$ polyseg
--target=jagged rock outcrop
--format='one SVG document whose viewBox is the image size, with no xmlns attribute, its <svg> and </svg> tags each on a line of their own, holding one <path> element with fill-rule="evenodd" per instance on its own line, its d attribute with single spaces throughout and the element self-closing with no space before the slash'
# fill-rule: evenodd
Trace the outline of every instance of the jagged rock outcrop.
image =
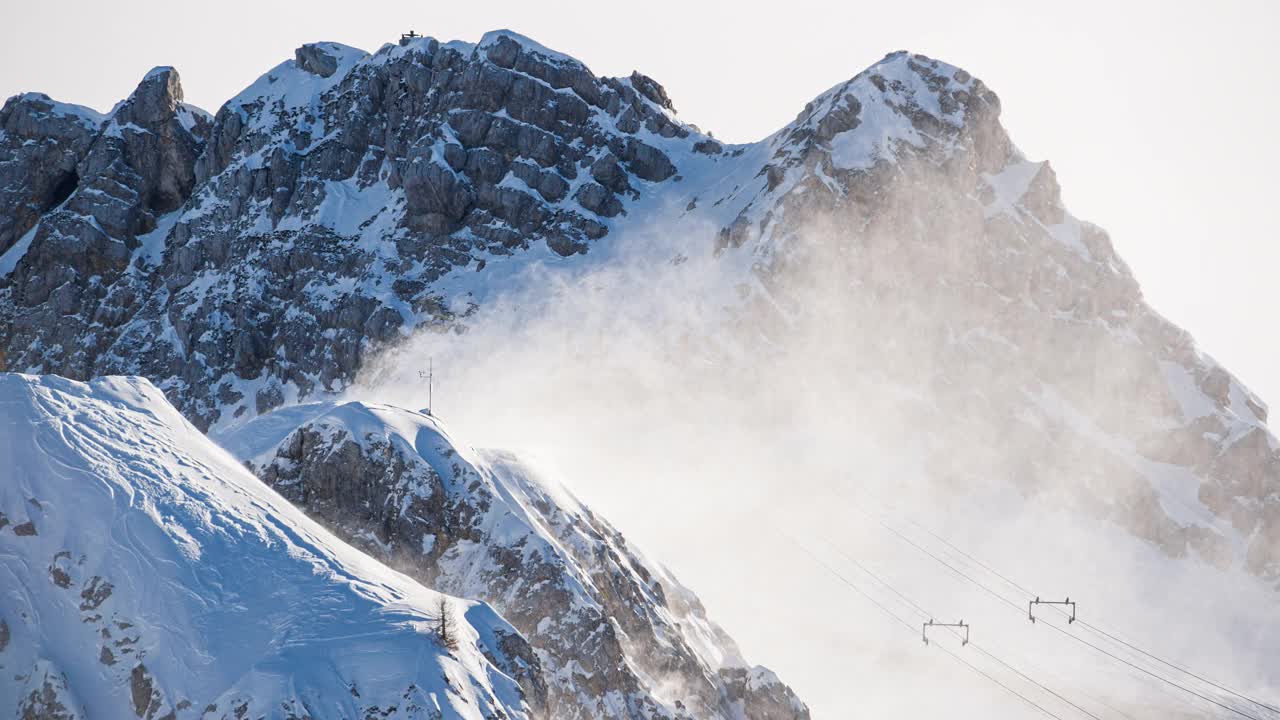
<svg viewBox="0 0 1280 720">
<path fill-rule="evenodd" d="M 491 603 L 530 640 L 547 673 L 552 718 L 670 718 L 779 720 L 809 718 L 804 704 L 770 670 L 746 665 L 732 639 L 710 620 L 697 598 L 660 567 L 641 557 L 615 529 L 553 481 L 538 474 L 508 453 L 474 451 L 452 440 L 433 417 L 388 406 L 349 403 L 300 406 L 278 410 L 219 439 L 276 490 L 354 545 L 435 588 Z"/>
<path fill-rule="evenodd" d="M 113 342 L 116 329 L 137 311 L 147 286 L 140 273 L 126 273 L 132 262 L 142 267 L 152 247 L 143 247 L 141 237 L 156 230 L 158 219 L 182 206 L 193 190 L 195 161 L 202 151 L 209 120 L 199 111 L 183 105 L 178 75 L 172 68 L 157 68 L 148 74 L 133 93 L 100 128 L 63 182 L 75 182 L 66 199 L 41 218 L 27 249 L 7 276 L 8 315 L 4 333 L 9 343 L 6 366 L 40 365 L 38 358 L 55 358 L 60 373 L 81 378 L 93 375 L 102 352 Z M 17 343 L 28 346 L 28 353 L 12 352 Z M 44 138 L 37 142 L 59 144 L 56 139 Z M 36 180 L 35 186 L 48 185 L 48 180 Z"/>
<path fill-rule="evenodd" d="M 40 660 L 33 665 L 28 673 L 15 673 L 14 679 L 19 685 L 17 696 L 16 717 L 22 720 L 78 720 L 87 716 L 81 710 L 81 705 L 69 688 L 65 674 L 59 671 L 50 661 Z"/>
<path fill-rule="evenodd" d="M 0 203 L 4 210 L 0 217 L 0 253 L 7 251 L 34 226 L 42 216 L 62 204 L 80 184 L 76 165 L 85 154 L 105 119 L 90 109 L 56 102 L 39 92 L 11 97 L 0 111 Z"/>
<path fill-rule="evenodd" d="M 652 184 L 669 181 L 677 171 L 667 152 L 686 145 L 691 131 L 671 118 L 670 102 L 658 84 L 638 74 L 628 79 L 598 78 L 580 63 L 510 32 L 496 32 L 474 45 L 417 39 L 370 54 L 333 43 L 309 44 L 228 103 L 212 118 L 181 127 L 176 74 L 157 71 L 114 116 L 79 163 L 82 187 L 63 210 L 45 218 L 32 246 L 5 281 L 13 320 L 0 325 L 8 367 L 81 376 L 130 372 L 164 379 L 166 391 L 201 426 L 276 407 L 289 395 L 339 390 L 349 382 L 370 350 L 391 343 L 416 326 L 451 323 L 469 304 L 444 301 L 434 284 L 451 271 L 483 267 L 488 259 L 544 247 L 559 257 L 583 252 Z M 135 238 L 155 228 L 163 215 L 164 223 L 142 248 Z M 135 277 L 119 278 L 132 262 Z M 66 266 L 51 258 L 78 257 Z"/>
</svg>

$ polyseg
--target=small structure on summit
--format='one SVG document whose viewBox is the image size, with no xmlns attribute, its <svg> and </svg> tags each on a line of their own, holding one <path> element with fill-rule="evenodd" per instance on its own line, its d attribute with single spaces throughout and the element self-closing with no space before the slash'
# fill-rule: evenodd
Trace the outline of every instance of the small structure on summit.
<svg viewBox="0 0 1280 720">
<path fill-rule="evenodd" d="M 417 34 L 412 29 L 407 33 L 402 33 L 400 38 L 399 45 L 404 46 L 413 40 L 424 36 Z"/>
<path fill-rule="evenodd" d="M 434 417 L 432 410 L 433 408 L 433 391 L 434 367 L 433 356 L 429 360 L 429 368 L 426 372 L 419 370 L 418 373 L 419 378 L 426 381 L 428 388 L 428 406 L 423 410 L 424 414 Z"/>
</svg>

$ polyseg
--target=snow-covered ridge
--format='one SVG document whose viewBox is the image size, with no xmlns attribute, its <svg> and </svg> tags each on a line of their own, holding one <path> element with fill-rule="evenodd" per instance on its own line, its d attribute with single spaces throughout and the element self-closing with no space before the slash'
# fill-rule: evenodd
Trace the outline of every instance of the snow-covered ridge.
<svg viewBox="0 0 1280 720">
<path fill-rule="evenodd" d="M 87 128 L 97 128 L 106 120 L 108 116 L 89 107 L 62 102 L 54 100 L 44 93 L 34 92 L 29 92 L 10 98 L 9 102 L 16 102 L 29 103 L 41 109 L 48 108 L 44 111 L 56 116 L 74 118 Z"/>
<path fill-rule="evenodd" d="M 696 597 L 659 566 L 644 558 L 614 529 L 558 483 L 502 451 L 476 451 L 452 438 L 436 417 L 385 405 L 350 402 L 296 405 L 261 416 L 217 439 L 270 485 L 362 549 L 441 590 L 490 602 L 529 637 L 546 671 L 553 718 L 694 717 L 712 719 L 808 717 L 804 704 L 770 671 L 746 666 L 736 645 L 706 614 Z"/>
<path fill-rule="evenodd" d="M 893 162 L 897 146 L 904 143 L 916 148 L 924 148 L 927 134 L 921 126 L 919 115 L 923 114 L 934 121 L 959 129 L 965 122 L 965 105 L 971 93 L 985 92 L 980 83 L 965 71 L 945 63 L 900 51 L 891 54 L 849 80 L 830 89 L 813 100 L 777 144 L 784 145 L 799 134 L 813 132 L 820 142 L 830 143 L 831 160 L 835 167 L 845 169 L 868 169 L 881 160 Z"/>
<path fill-rule="evenodd" d="M 152 384 L 140 378 L 104 378 L 87 384 L 56 378 L 0 373 L 0 442 L 10 479 L 0 485 L 0 667 L 0 712 L 77 718 L 322 717 L 466 718 L 533 717 L 541 705 L 538 662 L 517 632 L 486 605 L 465 599 L 449 599 L 460 645 L 455 652 L 441 646 L 433 631 L 440 595 L 368 558 L 339 540 L 261 483 L 187 422 Z"/>
</svg>

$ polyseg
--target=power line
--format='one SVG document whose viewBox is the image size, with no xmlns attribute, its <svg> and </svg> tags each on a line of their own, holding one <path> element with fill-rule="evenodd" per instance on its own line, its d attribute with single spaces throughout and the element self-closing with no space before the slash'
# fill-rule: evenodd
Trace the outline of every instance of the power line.
<svg viewBox="0 0 1280 720">
<path fill-rule="evenodd" d="M 956 553 L 962 556 L 972 563 L 998 578 L 1010 586 L 1020 591 L 1029 597 L 1035 597 L 1034 593 L 1010 578 L 1004 575 L 974 556 L 955 545 L 923 525 L 908 517 L 906 521 L 929 535 Z M 1086 697 L 1116 713 L 1132 720 L 1132 716 L 1101 699 L 1084 693 Z M 1175 696 L 1182 702 L 1186 704 L 1179 696 Z M 1060 613 L 1060 609 L 1055 607 Z"/>
<path fill-rule="evenodd" d="M 948 541 L 931 530 L 912 519 L 907 518 L 907 522 L 922 530 L 946 546 L 1006 583 L 1031 597 L 1036 596 L 1033 592 L 1012 580 Z"/>
<path fill-rule="evenodd" d="M 930 619 L 936 616 L 926 610 L 870 570 L 864 565 L 846 552 L 840 547 L 825 537 L 819 536 L 823 541 L 834 549 L 843 557 L 865 573 L 890 590 L 902 600 L 913 607 L 920 615 L 926 619 Z"/>
<path fill-rule="evenodd" d="M 1029 597 L 1036 597 L 1033 592 L 995 569 L 978 558 L 967 552 L 913 519 L 907 517 L 906 521 L 921 530 L 969 561 Z M 1158 684 L 1154 686 L 1177 700 L 1188 707 L 1192 707 L 1187 700 Z M 1093 699 L 1113 711 L 1126 717 L 1131 717 L 1122 711 L 1099 699 Z M 1054 607 L 1065 617 L 1066 613 Z"/>
<path fill-rule="evenodd" d="M 855 510 L 872 519 L 899 538 L 919 551 L 927 555 L 956 574 L 989 594 L 996 599 L 1008 605 L 1021 613 L 1023 609 L 1017 604 L 1012 602 L 964 573 L 942 558 L 916 543 L 916 542 L 879 518 L 873 517 L 855 506 Z"/>
<path fill-rule="evenodd" d="M 1057 720 L 1062 720 L 1062 718 L 1035 702 L 1016 690 L 1007 685 L 998 679 L 970 663 L 957 654 L 947 649 L 941 645 L 935 643 L 933 646 L 945 653 L 975 672 L 1026 702 L 1046 715 Z"/>
<path fill-rule="evenodd" d="M 1280 709 L 1237 692 L 1184 668 L 1167 661 L 1083 620 L 1077 619 L 1077 623 L 1098 634 L 1152 659 L 1164 665 L 1195 678 L 1222 691 L 1230 694 L 1272 712 L 1280 713 Z"/>
<path fill-rule="evenodd" d="M 1024 679 L 1075 708 L 1084 714 L 1096 720 L 1103 720 L 1100 717 L 1053 690 L 1047 686 L 1028 676 L 1021 671 L 992 654 L 975 643 L 969 643 L 979 652 L 985 655 Z"/>
<path fill-rule="evenodd" d="M 791 542 L 799 547 L 817 563 L 860 595 L 901 624 L 914 634 L 915 627 L 878 601 L 872 596 L 864 591 L 824 561 L 807 547 L 788 535 Z"/>
<path fill-rule="evenodd" d="M 1243 694 L 1188 669 L 1166 660 L 1111 633 L 1078 617 L 1076 622 L 1095 633 L 1170 668 L 1196 679 L 1221 691 L 1275 713 L 1280 713 L 1280 709 Z M 906 521 L 920 529 L 952 550 L 1016 589 L 1031 597 L 1035 597 L 1034 593 L 934 532 L 909 517 Z"/>
<path fill-rule="evenodd" d="M 1049 627 L 1068 637 L 1131 667 L 1213 704 L 1250 720 L 1262 720 L 1254 716 L 1243 712 L 1235 708 L 1220 702 L 1189 688 L 1120 657 L 1069 632 L 1045 620 L 1041 624 Z"/>
<path fill-rule="evenodd" d="M 818 564 L 840 580 L 848 587 L 870 602 L 914 634 L 915 627 L 878 601 L 824 561 L 807 547 L 789 535 L 784 535 Z M 1044 714 L 1056 720 L 1065 720 L 996 678 L 970 663 L 951 651 L 939 644 L 935 643 L 930 646 L 937 648 L 976 673 L 1024 701 Z"/>
<path fill-rule="evenodd" d="M 1131 662 L 1089 642 L 1043 619 L 1041 624 L 1052 628 L 1064 635 L 1124 664 L 1183 691 L 1250 720 L 1262 720 L 1225 704 Z M 993 597 L 1021 613 L 1022 608 L 977 580 L 971 577 L 928 550 L 924 548 L 899 531 L 878 518 L 873 518 L 882 526 L 907 543 L 949 569 L 953 572 L 986 592 Z M 860 512 L 866 515 L 865 511 L 855 507 Z"/>
<path fill-rule="evenodd" d="M 1026 681 L 1036 686 L 1095 720 L 1103 720 L 1100 717 L 1019 670 L 980 646 L 976 643 L 968 642 L 976 650 L 1013 672 Z M 925 618 L 937 617 L 908 597 L 830 540 L 823 537 L 822 539 L 842 556 L 911 606 Z M 956 631 L 952 629 L 952 633 L 958 635 Z"/>
</svg>

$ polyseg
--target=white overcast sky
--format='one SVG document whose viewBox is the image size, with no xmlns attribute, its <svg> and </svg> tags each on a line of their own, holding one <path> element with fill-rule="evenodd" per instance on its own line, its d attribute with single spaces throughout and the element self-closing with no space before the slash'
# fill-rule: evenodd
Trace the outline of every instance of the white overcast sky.
<svg viewBox="0 0 1280 720">
<path fill-rule="evenodd" d="M 1053 161 L 1071 211 L 1108 229 L 1156 308 L 1197 336 L 1200 344 L 1269 401 L 1280 404 L 1280 337 L 1270 319 L 1280 304 L 1280 249 L 1274 217 L 1280 183 L 1280 145 L 1274 134 L 1280 97 L 1275 47 L 1280 31 L 1280 2 L 978 2 L 728 2 L 434 2 L 318 1 L 303 3 L 223 1 L 185 5 L 168 2 L 72 2 L 24 3 L 6 12 L 7 37 L 0 47 L 0 95 L 36 90 L 103 110 L 128 94 L 147 70 L 158 64 L 178 67 L 189 101 L 211 110 L 306 42 L 331 39 L 372 51 L 410 29 L 442 39 L 476 40 L 486 30 L 508 27 L 581 59 L 599 74 L 625 74 L 636 68 L 665 84 L 683 118 L 729 141 L 756 141 L 791 120 L 809 99 L 897 48 L 923 53 L 964 67 L 985 80 L 1003 99 L 1005 124 L 1028 157 Z"/>
</svg>

